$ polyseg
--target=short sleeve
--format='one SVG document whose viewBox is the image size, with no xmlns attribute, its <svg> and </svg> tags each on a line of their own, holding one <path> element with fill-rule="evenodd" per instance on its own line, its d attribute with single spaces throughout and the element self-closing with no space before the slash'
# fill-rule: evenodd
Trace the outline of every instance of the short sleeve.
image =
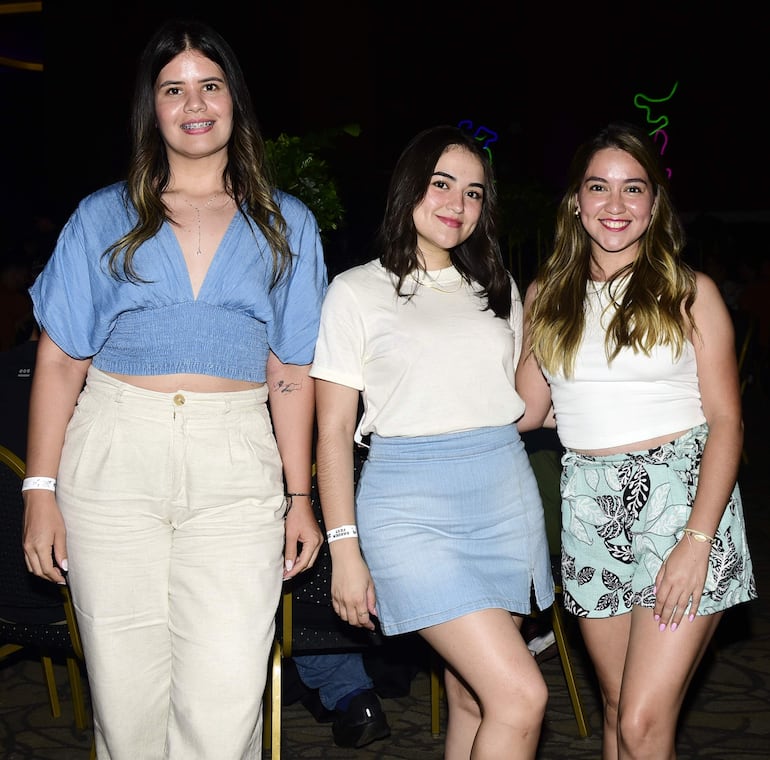
<svg viewBox="0 0 770 760">
<path fill-rule="evenodd" d="M 364 356 L 365 332 L 361 316 L 362 311 L 353 292 L 345 281 L 344 276 L 338 275 L 330 284 L 323 303 L 319 333 L 314 360 L 310 373 L 312 377 L 337 383 L 361 391 L 364 386 Z"/>
<path fill-rule="evenodd" d="M 511 278 L 511 300 L 510 325 L 513 332 L 514 342 L 514 367 L 517 367 L 521 355 L 523 339 L 523 306 L 520 292 L 513 278 Z"/>
<path fill-rule="evenodd" d="M 273 318 L 267 325 L 268 343 L 271 350 L 283 363 L 305 365 L 310 364 L 313 360 L 320 319 L 321 307 L 327 285 L 327 277 L 319 231 L 315 218 L 307 207 L 294 197 L 282 194 L 281 210 L 287 223 L 287 237 L 293 256 L 291 271 L 269 292 Z"/>
<path fill-rule="evenodd" d="M 103 304 L 114 286 L 109 276 L 102 268 L 102 254 L 107 245 L 102 246 L 105 239 L 98 231 L 104 227 L 97 219 L 95 226 L 89 218 L 94 212 L 81 204 L 65 224 L 59 236 L 53 253 L 42 272 L 38 276 L 29 291 L 33 302 L 34 316 L 39 325 L 64 352 L 76 359 L 90 358 L 96 354 L 107 340 L 113 321 Z"/>
</svg>

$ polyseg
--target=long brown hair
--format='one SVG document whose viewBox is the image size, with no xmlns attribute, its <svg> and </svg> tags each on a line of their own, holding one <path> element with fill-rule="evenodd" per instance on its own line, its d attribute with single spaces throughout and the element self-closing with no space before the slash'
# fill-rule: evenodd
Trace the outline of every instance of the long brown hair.
<svg viewBox="0 0 770 760">
<path fill-rule="evenodd" d="M 641 240 L 635 260 L 610 278 L 607 287 L 617 307 L 607 329 L 605 348 L 609 364 L 624 347 L 649 354 L 655 345 L 670 345 L 676 357 L 681 354 L 689 330 L 694 328 L 691 310 L 695 297 L 695 273 L 681 258 L 685 240 L 683 227 L 673 207 L 666 173 L 654 142 L 644 131 L 632 124 L 617 122 L 609 125 L 577 149 L 570 166 L 568 184 L 557 211 L 554 249 L 536 276 L 537 293 L 529 316 L 529 327 L 532 350 L 541 367 L 553 374 L 560 372 L 570 377 L 585 328 L 584 305 L 587 285 L 590 279 L 591 239 L 576 214 L 576 197 L 592 157 L 599 149 L 614 148 L 625 151 L 644 168 L 652 184 L 655 200 L 651 221 Z"/>
<path fill-rule="evenodd" d="M 132 147 L 127 178 L 127 204 L 131 204 L 139 216 L 134 228 L 110 246 L 105 253 L 108 258 L 110 271 L 115 278 L 141 282 L 133 266 L 133 256 L 141 245 L 156 234 L 169 216 L 162 197 L 171 177 L 165 145 L 156 126 L 154 87 L 159 73 L 168 62 L 183 51 L 194 50 L 217 64 L 223 71 L 233 103 L 233 129 L 228 146 L 228 159 L 223 178 L 225 187 L 251 228 L 255 224 L 266 238 L 273 258 L 273 286 L 291 265 L 291 253 L 286 237 L 286 223 L 274 198 L 264 143 L 254 111 L 251 96 L 241 67 L 231 47 L 215 30 L 200 21 L 175 19 L 163 24 L 148 42 L 139 59 L 132 105 Z"/>
</svg>

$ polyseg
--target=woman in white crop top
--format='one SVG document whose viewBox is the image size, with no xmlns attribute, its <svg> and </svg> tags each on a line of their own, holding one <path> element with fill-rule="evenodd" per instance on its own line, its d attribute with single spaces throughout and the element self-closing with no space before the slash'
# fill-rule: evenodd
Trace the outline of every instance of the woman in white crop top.
<svg viewBox="0 0 770 760">
<path fill-rule="evenodd" d="M 333 609 L 351 625 L 375 629 L 375 618 L 387 636 L 416 631 L 445 659 L 449 714 L 445 757 L 449 760 L 513 757 L 534 759 L 547 699 L 546 683 L 519 630 L 531 608 L 531 597 L 542 610 L 553 602 L 553 589 L 542 504 L 534 475 L 515 424 L 524 407 L 514 387 L 515 363 L 520 351 L 522 309 L 518 291 L 502 262 L 494 226 L 496 195 L 491 165 L 480 143 L 459 128 L 441 125 L 419 134 L 405 149 L 394 170 L 378 244 L 379 258 L 341 273 L 332 282 L 324 302 L 311 376 L 316 378 L 318 433 L 318 482 L 332 560 Z M 354 495 L 353 440 L 370 435 L 369 452 Z M 359 395 L 365 410 L 357 420 Z"/>
<path fill-rule="evenodd" d="M 572 160 L 568 188 L 558 208 L 554 251 L 528 289 L 525 304 L 525 342 L 515 381 L 527 407 L 519 424 L 522 431 L 554 422 L 564 447 L 562 483 L 562 569 L 565 607 L 576 616 L 600 683 L 604 707 L 603 760 L 675 757 L 675 728 L 686 690 L 726 608 L 757 597 L 736 476 L 744 437 L 732 322 L 715 283 L 680 260 L 685 236 L 671 203 L 667 178 L 652 138 L 635 126 L 615 122 L 580 147 Z"/>
</svg>

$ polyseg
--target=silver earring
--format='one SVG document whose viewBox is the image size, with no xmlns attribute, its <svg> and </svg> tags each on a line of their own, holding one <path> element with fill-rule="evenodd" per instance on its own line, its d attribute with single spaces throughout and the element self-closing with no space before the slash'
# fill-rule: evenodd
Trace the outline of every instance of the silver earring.
<svg viewBox="0 0 770 760">
<path fill-rule="evenodd" d="M 574 214 L 577 217 L 579 217 L 581 212 L 579 208 L 576 208 Z"/>
</svg>

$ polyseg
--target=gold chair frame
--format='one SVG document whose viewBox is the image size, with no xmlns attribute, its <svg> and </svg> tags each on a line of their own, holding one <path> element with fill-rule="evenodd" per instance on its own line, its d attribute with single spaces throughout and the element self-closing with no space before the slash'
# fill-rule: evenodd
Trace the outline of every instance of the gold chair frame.
<svg viewBox="0 0 770 760">
<path fill-rule="evenodd" d="M 76 728 L 81 731 L 89 727 L 90 722 L 86 705 L 80 667 L 85 661 L 79 631 L 69 588 L 65 585 L 59 587 L 62 597 L 65 616 L 74 656 L 67 655 L 65 659 L 73 705 L 73 711 Z M 56 718 L 61 717 L 61 707 L 54 673 L 52 657 L 42 653 L 41 660 L 52 716 Z M 0 463 L 5 464 L 22 482 L 26 470 L 25 463 L 7 447 L 0 445 Z M 0 646 L 0 660 L 27 647 L 23 645 L 9 643 Z M 95 760 L 95 744 L 92 744 L 90 759 Z"/>
</svg>

